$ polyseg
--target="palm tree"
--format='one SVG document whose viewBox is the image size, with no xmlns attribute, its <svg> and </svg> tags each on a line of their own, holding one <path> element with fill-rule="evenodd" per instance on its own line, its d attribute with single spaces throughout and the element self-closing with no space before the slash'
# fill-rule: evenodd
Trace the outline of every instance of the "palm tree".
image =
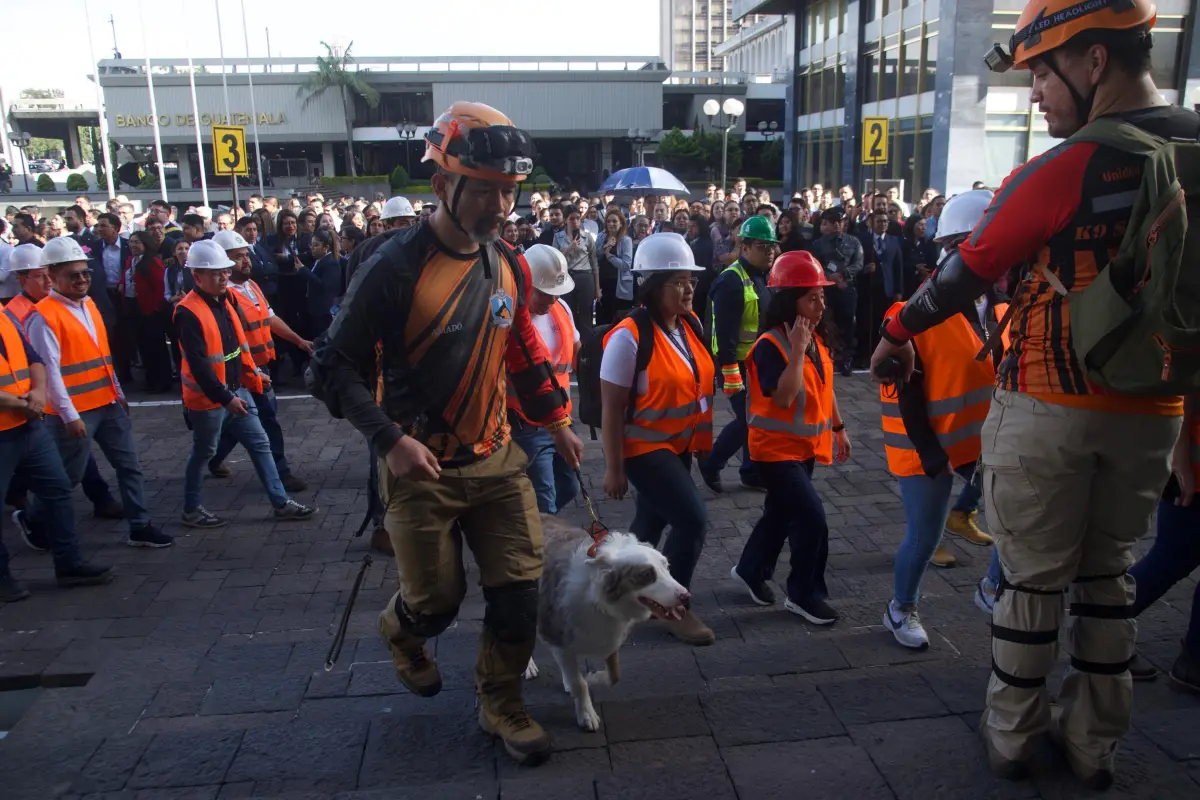
<svg viewBox="0 0 1200 800">
<path fill-rule="evenodd" d="M 354 60 L 351 55 L 352 41 L 340 52 L 322 40 L 326 54 L 316 58 L 316 71 L 311 74 L 297 91 L 297 97 L 308 92 L 301 109 L 306 109 L 310 103 L 332 88 L 337 90 L 341 99 L 345 121 L 346 139 L 346 160 L 351 178 L 356 176 L 352 145 L 353 105 L 350 93 L 353 92 L 361 96 L 371 109 L 377 108 L 380 100 L 379 92 L 364 81 L 360 71 L 353 68 Z"/>
</svg>

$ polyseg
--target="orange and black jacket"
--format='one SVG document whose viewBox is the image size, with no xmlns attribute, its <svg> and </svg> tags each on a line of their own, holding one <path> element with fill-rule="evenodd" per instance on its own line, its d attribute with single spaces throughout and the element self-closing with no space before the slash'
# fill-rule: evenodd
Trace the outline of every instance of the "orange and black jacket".
<svg viewBox="0 0 1200 800">
<path fill-rule="evenodd" d="M 528 312 L 527 297 L 531 280 L 526 262 L 500 241 L 469 257 L 450 252 L 439 242 L 427 222 L 385 238 L 357 266 L 337 316 L 328 331 L 317 343 L 309 374 L 310 390 L 324 401 L 334 415 L 346 418 L 367 438 L 377 456 L 385 456 L 403 435 L 412 435 L 427 446 L 444 465 L 459 466 L 488 456 L 509 441 L 505 395 L 510 380 L 527 417 L 542 426 L 567 417 L 567 397 L 554 379 L 553 366 Z"/>
</svg>

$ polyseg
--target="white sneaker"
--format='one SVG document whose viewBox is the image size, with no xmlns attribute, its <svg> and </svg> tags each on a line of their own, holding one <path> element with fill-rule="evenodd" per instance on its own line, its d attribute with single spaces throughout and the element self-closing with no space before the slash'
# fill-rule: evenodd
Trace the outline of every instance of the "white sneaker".
<svg viewBox="0 0 1200 800">
<path fill-rule="evenodd" d="M 993 613 L 997 587 L 989 580 L 987 576 L 984 576 L 979 583 L 974 594 L 974 605 L 990 617 Z"/>
<path fill-rule="evenodd" d="M 929 644 L 928 636 L 920 620 L 919 615 L 915 608 L 908 611 L 901 611 L 897 606 L 894 600 L 890 601 L 883 617 L 883 624 L 891 632 L 898 643 L 905 647 L 922 650 L 928 648 Z"/>
</svg>

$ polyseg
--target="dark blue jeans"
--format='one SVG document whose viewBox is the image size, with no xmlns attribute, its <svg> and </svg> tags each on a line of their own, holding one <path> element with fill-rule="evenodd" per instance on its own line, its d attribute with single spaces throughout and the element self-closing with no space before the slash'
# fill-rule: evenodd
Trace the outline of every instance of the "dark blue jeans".
<svg viewBox="0 0 1200 800">
<path fill-rule="evenodd" d="M 262 427 L 267 436 L 278 474 L 281 479 L 290 475 L 290 468 L 286 459 L 283 434 L 277 418 L 278 401 L 273 389 L 267 389 L 263 394 L 250 393 L 258 412 L 258 417 Z M 222 431 L 216 454 L 211 459 L 210 464 L 218 464 L 224 461 L 239 442 L 232 426 L 227 426 Z"/>
<path fill-rule="evenodd" d="M 741 576 L 751 582 L 772 579 L 784 542 L 790 545 L 790 571 L 786 584 L 788 598 L 802 606 L 829 597 L 825 579 L 829 533 L 823 504 L 813 485 L 811 478 L 815 461 L 810 459 L 804 461 L 755 462 L 767 492 L 762 515 L 752 531 L 740 557 L 737 569 Z"/>
<path fill-rule="evenodd" d="M 510 415 L 513 441 L 524 451 L 530 462 L 525 471 L 533 485 L 539 510 L 543 514 L 556 514 L 579 494 L 579 483 L 575 472 L 556 451 L 551 435 L 544 428 L 527 424 L 514 415 Z"/>
<path fill-rule="evenodd" d="M 692 458 L 690 452 L 681 455 L 663 449 L 625 459 L 625 470 L 628 481 L 636 488 L 635 515 L 629 529 L 640 540 L 656 548 L 668 523 L 672 528 L 661 551 L 670 563 L 670 575 L 684 587 L 689 587 L 705 541 L 707 524 L 706 509 L 690 473 Z"/>
<path fill-rule="evenodd" d="M 90 455 L 80 484 L 87 499 L 97 508 L 109 505 L 115 502 L 108 485 L 101 476 L 94 455 Z M 14 474 L 5 495 L 10 505 L 20 506 L 23 502 L 28 489 L 28 485 L 23 475 Z"/>
<path fill-rule="evenodd" d="M 838 367 L 849 365 L 855 353 L 856 341 L 857 288 L 852 284 L 845 288 L 829 287 L 825 290 L 827 304 L 838 332 L 841 346 L 841 352 L 837 362 Z"/>
<path fill-rule="evenodd" d="M 1149 552 L 1130 569 L 1129 574 L 1136 580 L 1136 597 L 1133 609 L 1135 616 L 1159 599 L 1174 585 L 1185 578 L 1200 565 L 1200 497 L 1196 497 L 1189 507 L 1176 507 L 1172 501 L 1164 500 L 1158 504 L 1156 539 Z M 1194 658 L 1200 658 L 1200 584 L 1198 584 L 1192 601 L 1190 621 L 1185 637 L 1185 645 Z"/>
<path fill-rule="evenodd" d="M 42 422 L 30 422 L 9 438 L 0 439 L 0 495 L 6 490 L 13 475 L 19 472 L 45 509 L 42 523 L 48 538 L 55 566 L 60 571 L 78 565 L 82 560 L 79 548 L 71 497 L 72 487 L 55 442 Z M 9 555 L 0 537 L 0 577 L 9 575 Z"/>
<path fill-rule="evenodd" d="M 734 414 L 734 419 L 727 423 L 718 436 L 708 457 L 701 460 L 698 465 L 703 474 L 717 474 L 724 468 L 731 457 L 740 449 L 742 460 L 738 473 L 744 478 L 757 478 L 757 472 L 748 452 L 747 441 L 748 432 L 746 418 L 747 392 L 743 391 L 729 396 L 729 402 Z"/>
</svg>

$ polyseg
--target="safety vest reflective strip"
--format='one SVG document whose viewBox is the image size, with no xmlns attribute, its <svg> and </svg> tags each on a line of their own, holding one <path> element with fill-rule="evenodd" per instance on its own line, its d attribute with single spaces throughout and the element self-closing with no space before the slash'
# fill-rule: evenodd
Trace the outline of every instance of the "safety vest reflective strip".
<svg viewBox="0 0 1200 800">
<path fill-rule="evenodd" d="M 36 304 L 36 309 L 58 341 L 60 352 L 58 370 L 66 390 L 76 411 L 82 413 L 109 405 L 117 400 L 116 384 L 106 330 L 103 320 L 91 301 L 84 300 L 84 311 L 89 316 L 95 335 L 95 339 L 62 300 L 51 294 Z M 57 415 L 57 410 L 47 403 L 46 412 Z"/>
<path fill-rule="evenodd" d="M 269 323 L 269 305 L 261 290 L 252 279 L 247 282 L 257 301 L 249 300 L 239 289 L 231 288 L 228 293 L 234 298 L 237 313 L 249 345 L 247 349 L 256 364 L 262 367 L 275 359 L 276 351 Z"/>
<path fill-rule="evenodd" d="M 241 369 L 241 384 L 253 393 L 262 393 L 263 389 L 240 322 L 240 314 L 236 313 L 236 300 L 232 304 L 227 294 L 224 300 L 231 312 L 230 317 L 240 343 L 231 353 L 225 354 L 220 330 L 213 311 L 203 297 L 192 291 L 182 299 L 176 308 L 186 308 L 194 314 L 200 323 L 203 331 L 207 353 L 205 361 L 211 365 L 216 378 L 222 382 L 226 382 L 226 366 L 228 362 L 237 362 L 233 366 Z M 220 406 L 208 398 L 194 377 L 186 352 L 184 351 L 181 370 L 181 385 L 184 404 L 187 409 L 198 411 L 214 410 Z"/>
<path fill-rule="evenodd" d="M 743 289 L 743 306 L 738 345 L 735 349 L 736 358 L 740 362 L 745 361 L 748 354 L 758 337 L 759 316 L 758 295 L 752 280 L 740 261 L 736 261 L 721 273 L 733 271 L 740 279 Z M 716 356 L 718 349 L 715 326 L 715 308 L 713 314 L 712 354 Z"/>
<path fill-rule="evenodd" d="M 23 329 L 24 324 L 29 315 L 35 308 L 35 303 L 22 293 L 9 300 L 11 301 L 3 308 L 15 323 Z"/>
<path fill-rule="evenodd" d="M 939 400 L 926 402 L 926 407 L 929 417 L 938 417 L 963 411 L 972 406 L 985 402 L 989 402 L 994 390 L 994 386 L 988 385 L 971 390 L 964 394 Z M 900 418 L 899 404 L 886 403 L 883 407 L 882 412 L 884 416 Z"/>
<path fill-rule="evenodd" d="M 789 364 L 793 358 L 790 343 L 780 330 L 773 329 L 760 336 L 747 360 L 749 402 L 747 411 L 748 443 L 752 459 L 759 461 L 803 461 L 813 457 L 822 463 L 830 463 L 832 459 L 833 394 L 833 364 L 828 351 L 818 337 L 814 339 L 817 359 L 821 361 L 824 379 L 819 374 L 812 358 L 806 359 L 801 389 L 791 406 L 782 409 L 773 399 L 762 392 L 754 358 L 754 349 L 761 346 L 775 346 Z"/>
<path fill-rule="evenodd" d="M 0 355 L 0 390 L 17 396 L 27 393 L 32 388 L 31 373 L 26 355 L 26 351 L 16 324 L 6 317 L 0 320 L 0 339 L 3 343 L 5 355 Z M 0 414 L 0 431 L 13 429 L 25 424 L 27 420 L 23 415 L 14 410 L 2 410 Z"/>
</svg>

